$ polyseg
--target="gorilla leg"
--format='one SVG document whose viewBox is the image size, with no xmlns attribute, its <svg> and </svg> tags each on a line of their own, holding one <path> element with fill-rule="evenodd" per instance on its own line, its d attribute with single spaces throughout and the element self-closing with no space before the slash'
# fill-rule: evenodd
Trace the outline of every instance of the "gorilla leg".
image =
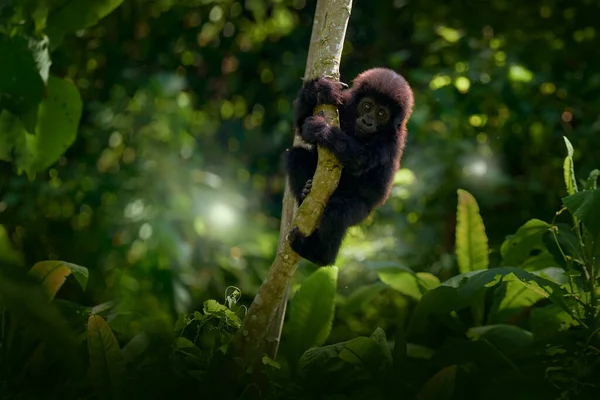
<svg viewBox="0 0 600 400">
<path fill-rule="evenodd" d="M 320 266 L 330 265 L 334 263 L 337 257 L 338 252 L 348 227 L 358 224 L 368 216 L 370 211 L 366 204 L 359 198 L 340 198 L 332 197 L 329 201 L 324 211 L 319 227 L 308 237 L 304 237 L 296 227 L 291 230 L 289 238 L 292 249 L 304 258 Z"/>
<path fill-rule="evenodd" d="M 290 188 L 299 205 L 301 204 L 303 199 L 303 191 L 308 180 L 313 178 L 316 168 L 318 157 L 316 151 L 311 151 L 302 147 L 293 147 L 285 153 L 285 164 L 289 180 Z"/>
</svg>

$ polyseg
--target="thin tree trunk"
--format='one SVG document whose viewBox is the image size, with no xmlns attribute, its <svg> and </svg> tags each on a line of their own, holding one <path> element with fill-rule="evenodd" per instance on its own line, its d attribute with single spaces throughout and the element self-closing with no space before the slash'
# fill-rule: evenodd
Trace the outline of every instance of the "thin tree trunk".
<svg viewBox="0 0 600 400">
<path fill-rule="evenodd" d="M 273 357 L 276 353 L 284 316 L 288 287 L 296 269 L 300 258 L 290 247 L 287 238 L 290 227 L 297 225 L 303 235 L 309 236 L 315 229 L 329 198 L 336 188 L 341 174 L 341 166 L 333 154 L 324 148 L 318 147 L 318 165 L 314 177 L 311 191 L 297 211 L 293 219 L 295 202 L 287 184 L 283 202 L 280 238 L 277 254 L 267 275 L 245 317 L 243 325 L 232 344 L 232 354 L 241 368 L 254 363 L 261 355 L 261 350 L 268 350 Z M 305 75 L 305 80 L 323 76 L 339 80 L 339 68 L 347 24 L 350 16 L 352 0 L 318 0 L 317 3 Z M 314 112 L 323 111 L 329 124 L 339 125 L 338 109 L 332 105 L 320 105 Z M 293 141 L 297 144 L 298 138 Z"/>
<path fill-rule="evenodd" d="M 287 301 L 290 293 L 290 283 L 288 283 L 282 300 L 276 311 L 274 319 L 265 338 L 264 349 L 266 354 L 273 359 L 277 357 L 287 305 Z M 323 32 L 323 23 L 325 20 L 324 16 L 329 2 L 323 1 L 319 1 L 316 6 L 305 70 L 305 76 L 314 69 L 315 59 L 315 55 L 319 39 Z M 281 248 L 286 238 L 288 232 L 291 230 L 293 217 L 297 209 L 297 204 L 287 184 L 286 183 L 282 205 L 282 212 L 280 224 L 280 234 L 278 248 Z M 294 132 L 293 139 L 293 146 L 300 145 L 301 140 Z M 346 7 L 351 8 L 351 0 Z M 345 31 L 342 40 L 342 48 L 345 35 Z M 337 77 L 339 78 L 339 69 Z"/>
</svg>

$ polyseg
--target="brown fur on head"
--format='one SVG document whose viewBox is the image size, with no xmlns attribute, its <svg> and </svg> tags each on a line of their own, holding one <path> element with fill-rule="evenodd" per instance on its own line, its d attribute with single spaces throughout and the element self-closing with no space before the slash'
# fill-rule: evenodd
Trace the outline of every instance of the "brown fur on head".
<svg viewBox="0 0 600 400">
<path fill-rule="evenodd" d="M 374 93 L 388 98 L 401 108 L 405 122 L 411 115 L 414 103 L 413 92 L 405 78 L 392 70 L 385 68 L 372 68 L 361 73 L 353 80 L 353 84 L 351 89 L 354 98 L 370 93 Z"/>
</svg>

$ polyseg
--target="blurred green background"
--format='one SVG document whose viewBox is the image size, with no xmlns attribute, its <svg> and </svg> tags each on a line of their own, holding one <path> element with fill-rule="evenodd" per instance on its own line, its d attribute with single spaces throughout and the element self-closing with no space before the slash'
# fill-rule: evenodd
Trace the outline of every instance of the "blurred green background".
<svg viewBox="0 0 600 400">
<path fill-rule="evenodd" d="M 78 138 L 56 164 L 33 179 L 16 175 L 12 164 L 0 162 L 0 222 L 23 265 L 30 266 L 39 260 L 60 259 L 88 267 L 91 275 L 88 289 L 83 295 L 75 284 L 60 293 L 63 298 L 75 297 L 88 306 L 116 298 L 122 310 L 143 310 L 172 323 L 178 313 L 198 309 L 206 298 L 222 299 L 229 284 L 240 288 L 248 305 L 276 253 L 284 180 L 280 155 L 292 142 L 292 103 L 301 84 L 316 1 L 128 0 L 95 26 L 66 37 L 52 55 L 51 73 L 74 80 L 85 103 Z M 410 121 L 407 147 L 390 201 L 361 226 L 352 229 L 338 258 L 340 295 L 355 293 L 354 299 L 364 299 L 363 287 L 378 280 L 371 266 L 390 261 L 439 275 L 442 280 L 456 273 L 453 253 L 457 187 L 467 189 L 477 198 L 492 247 L 497 251 L 503 239 L 530 218 L 550 220 L 561 206 L 559 193 L 565 195 L 562 166 L 565 154 L 563 134 L 573 143 L 578 178 L 600 164 L 600 59 L 597 22 L 600 2 L 594 0 L 521 2 L 505 0 L 477 1 L 354 1 L 342 59 L 341 79 L 349 83 L 360 71 L 377 66 L 391 67 L 406 77 L 415 91 L 415 111 Z M 403 300 L 400 295 L 379 296 L 380 286 L 371 285 L 369 299 L 358 315 L 339 312 L 330 341 L 371 333 L 374 326 L 389 327 L 396 309 Z M 303 261 L 298 278 L 315 269 Z"/>
</svg>

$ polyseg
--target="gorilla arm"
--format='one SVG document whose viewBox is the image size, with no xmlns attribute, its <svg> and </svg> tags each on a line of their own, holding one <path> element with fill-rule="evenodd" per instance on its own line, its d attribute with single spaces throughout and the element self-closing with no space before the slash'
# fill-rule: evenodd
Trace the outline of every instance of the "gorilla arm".
<svg viewBox="0 0 600 400">
<path fill-rule="evenodd" d="M 343 102 L 344 95 L 342 90 L 346 85 L 340 82 L 334 81 L 321 77 L 306 82 L 300 91 L 297 100 L 295 101 L 294 118 L 295 127 L 300 130 L 305 120 L 309 117 L 313 115 L 314 110 L 318 105 L 325 104 L 340 106 Z"/>
<path fill-rule="evenodd" d="M 391 159 L 388 147 L 374 146 L 370 147 L 358 142 L 355 138 L 342 132 L 340 127 L 330 126 L 322 116 L 316 116 L 308 117 L 305 121 L 300 132 L 301 137 L 308 143 L 321 145 L 331 151 L 348 171 L 353 175 L 359 175 L 364 173 L 381 164 L 387 164 Z"/>
</svg>

